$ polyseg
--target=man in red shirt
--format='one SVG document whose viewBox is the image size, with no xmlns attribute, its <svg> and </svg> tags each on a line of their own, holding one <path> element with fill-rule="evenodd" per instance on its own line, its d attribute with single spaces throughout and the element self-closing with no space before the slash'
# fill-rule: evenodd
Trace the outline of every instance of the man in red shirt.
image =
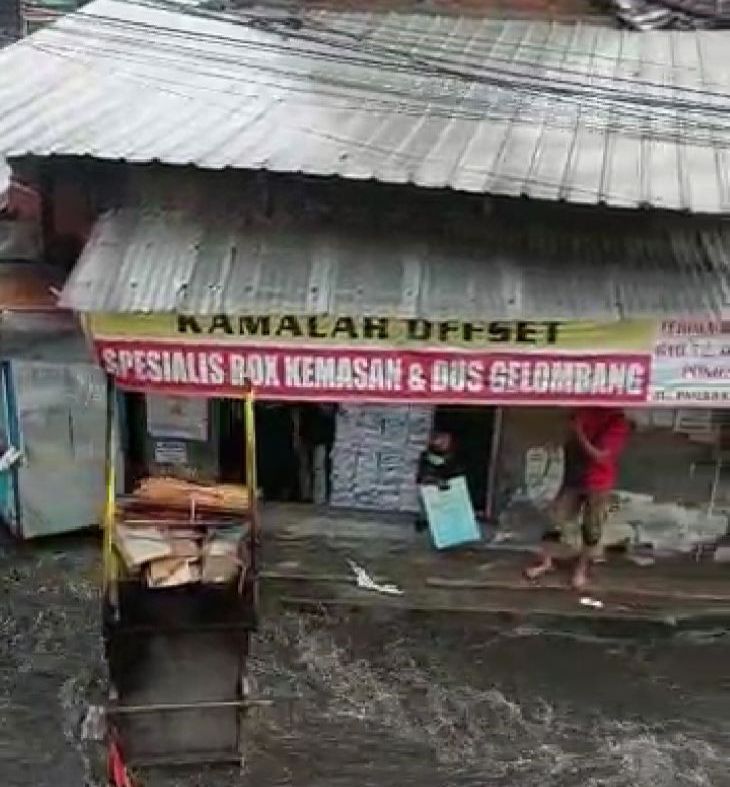
<svg viewBox="0 0 730 787">
<path fill-rule="evenodd" d="M 558 530 L 566 523 L 580 516 L 583 547 L 578 557 L 572 583 L 574 588 L 580 590 L 586 586 L 591 562 L 599 555 L 603 524 L 606 518 L 611 494 L 616 482 L 618 461 L 630 432 L 629 425 L 623 411 L 611 408 L 583 408 L 576 411 L 572 420 L 572 435 L 565 447 L 565 474 L 563 487 L 554 504 L 553 514 Z M 527 569 L 524 574 L 530 579 L 535 579 L 554 568 L 552 552 L 545 546 L 538 564 Z M 546 535 L 546 541 L 554 540 L 555 532 Z"/>
</svg>

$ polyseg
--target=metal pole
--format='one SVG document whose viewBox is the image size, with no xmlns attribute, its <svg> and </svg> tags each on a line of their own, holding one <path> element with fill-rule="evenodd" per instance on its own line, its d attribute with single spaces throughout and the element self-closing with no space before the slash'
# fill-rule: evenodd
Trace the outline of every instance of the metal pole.
<svg viewBox="0 0 730 787">
<path fill-rule="evenodd" d="M 254 620 L 258 620 L 258 589 L 257 552 L 259 541 L 256 439 L 254 393 L 250 388 L 245 395 L 244 404 L 245 454 L 246 470 L 245 474 L 248 493 L 250 540 L 249 554 L 251 581 L 251 598 Z M 239 759 L 239 766 L 243 772 L 246 765 L 245 714 L 248 706 L 247 696 L 246 665 L 249 641 L 249 632 L 244 633 L 245 642 L 241 649 L 237 684 L 238 700 L 241 704 L 236 713 L 237 737 L 237 747 Z"/>
<path fill-rule="evenodd" d="M 710 517 L 714 514 L 718 490 L 721 477 L 723 461 L 721 449 L 718 447 L 716 455 L 716 459 L 708 509 L 707 516 Z"/>
<path fill-rule="evenodd" d="M 497 407 L 494 415 L 492 436 L 489 459 L 489 466 L 487 470 L 487 491 L 485 503 L 485 512 L 487 520 L 491 520 L 494 515 L 495 487 L 497 476 L 497 464 L 501 442 L 503 423 L 503 408 Z"/>
</svg>

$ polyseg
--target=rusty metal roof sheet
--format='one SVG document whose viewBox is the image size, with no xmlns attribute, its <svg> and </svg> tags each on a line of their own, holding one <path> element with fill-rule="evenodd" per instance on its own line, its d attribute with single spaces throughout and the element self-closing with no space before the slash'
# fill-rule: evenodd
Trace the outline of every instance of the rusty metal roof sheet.
<svg viewBox="0 0 730 787">
<path fill-rule="evenodd" d="M 61 303 L 80 312 L 287 313 L 305 314 L 350 313 L 437 319 L 591 319 L 602 320 L 663 316 L 724 314 L 730 303 L 729 230 L 683 233 L 668 230 L 634 237 L 613 233 L 602 236 L 544 230 L 492 228 L 480 243 L 426 242 L 418 237 L 378 236 L 296 226 L 246 227 L 218 216 L 208 219 L 192 212 L 147 212 L 126 208 L 101 217 L 62 294 Z"/>
<path fill-rule="evenodd" d="M 708 213 L 730 212 L 730 36 L 721 32 L 641 34 L 592 26 L 416 14 L 310 11 L 297 16 L 249 12 L 228 16 L 151 0 L 99 0 L 0 53 L 0 155 L 80 155 L 135 162 L 155 161 L 213 169 L 230 167 L 412 184 L 427 187 L 628 207 L 648 206 Z"/>
<path fill-rule="evenodd" d="M 61 364 L 74 361 L 91 361 L 91 354 L 76 317 L 72 312 L 58 306 L 58 292 L 63 285 L 63 277 L 56 268 L 42 263 L 26 262 L 0 262 L 0 342 L 3 358 L 30 360 L 48 360 Z"/>
<path fill-rule="evenodd" d="M 41 263 L 23 262 L 0 262 L 0 311 L 30 311 L 35 312 L 58 311 L 58 293 L 63 285 L 63 279 L 55 268 Z"/>
<path fill-rule="evenodd" d="M 0 217 L 0 266 L 5 261 L 27 261 L 31 262 L 39 260 L 42 255 L 42 236 L 40 223 L 34 221 Z M 4 208 L 0 199 L 0 211 Z M 12 206 L 12 199 L 9 204 Z"/>
</svg>

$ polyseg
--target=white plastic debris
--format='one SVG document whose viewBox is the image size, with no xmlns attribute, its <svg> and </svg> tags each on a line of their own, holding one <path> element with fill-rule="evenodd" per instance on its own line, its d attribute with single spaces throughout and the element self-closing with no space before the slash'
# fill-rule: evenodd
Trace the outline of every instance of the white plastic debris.
<svg viewBox="0 0 730 787">
<path fill-rule="evenodd" d="M 722 545 L 717 547 L 714 553 L 714 562 L 719 563 L 730 563 L 730 546 L 726 545 Z"/>
<path fill-rule="evenodd" d="M 22 455 L 20 451 L 14 446 L 10 445 L 0 458 L 0 472 L 4 472 L 10 469 L 13 465 L 19 461 Z"/>
<path fill-rule="evenodd" d="M 348 563 L 355 576 L 357 586 L 362 589 L 368 590 L 385 594 L 394 595 L 402 595 L 403 591 L 394 584 L 382 584 L 376 583 L 366 571 L 352 560 L 348 560 Z"/>
<path fill-rule="evenodd" d="M 596 609 L 601 609 L 605 606 L 602 601 L 587 596 L 580 598 L 580 605 L 590 607 Z"/>
<path fill-rule="evenodd" d="M 106 732 L 106 715 L 105 710 L 102 706 L 90 705 L 82 722 L 81 731 L 81 739 L 84 741 L 100 741 L 104 740 Z"/>
<path fill-rule="evenodd" d="M 634 555 L 629 555 L 628 558 L 631 563 L 640 567 L 649 567 L 655 565 L 655 560 L 652 556 Z"/>
</svg>

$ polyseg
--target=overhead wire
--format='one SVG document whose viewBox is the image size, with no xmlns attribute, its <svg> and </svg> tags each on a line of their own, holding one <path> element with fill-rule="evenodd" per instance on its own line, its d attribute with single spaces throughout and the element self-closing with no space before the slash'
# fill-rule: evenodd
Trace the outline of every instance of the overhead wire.
<svg viewBox="0 0 730 787">
<path fill-rule="evenodd" d="M 557 99 L 579 101 L 584 104 L 587 100 L 598 111 L 603 111 L 610 108 L 615 116 L 627 115 L 626 108 L 637 103 L 637 96 L 633 95 L 617 94 L 610 96 L 597 95 L 584 87 L 579 85 L 568 91 L 561 91 L 564 95 L 557 95 Z M 645 96 L 640 98 L 641 112 L 633 112 L 634 119 L 643 121 L 660 120 L 675 116 L 678 108 L 676 103 L 672 102 L 665 103 L 661 101 L 649 102 Z M 702 113 L 701 117 L 696 121 L 689 121 L 685 115 L 685 128 L 689 129 L 693 124 L 701 129 L 709 129 L 712 124 L 708 122 L 708 114 L 717 114 L 722 118 L 725 114 L 712 105 L 686 103 L 679 107 L 687 112 Z M 544 87 L 529 80 L 519 85 L 496 82 L 496 86 L 500 88 L 506 88 L 527 94 L 539 95 L 544 92 Z M 327 81 L 322 75 L 317 75 L 309 71 L 299 77 L 304 78 L 310 83 L 314 79 L 319 79 Z M 420 97 L 421 103 L 427 98 L 431 101 L 440 100 L 443 106 L 448 107 L 448 102 L 439 96 Z M 463 97 L 455 99 L 459 106 L 456 115 L 464 114 Z M 246 66 L 266 70 L 266 63 L 252 63 L 248 61 Z M 343 86 L 349 88 L 366 88 L 371 86 L 356 85 L 351 82 Z M 726 125 L 716 124 L 716 130 L 721 132 L 727 130 Z M 654 115 L 648 115 L 646 103 L 652 104 Z M 474 114 L 469 116 L 477 120 L 480 107 L 476 105 Z M 212 60 L 211 53 L 204 53 L 203 59 Z M 200 59 L 201 53 L 196 51 L 192 53 L 194 58 Z M 400 96 L 401 100 L 414 98 L 409 94 Z M 285 70 L 282 76 L 290 77 L 291 73 Z M 122 41 L 128 43 L 127 39 L 117 38 L 117 42 Z M 241 44 L 240 39 L 233 39 L 237 45 Z M 611 100 L 607 105 L 603 100 L 607 98 Z M 161 45 L 158 40 L 155 44 L 159 49 Z M 228 58 L 228 63 L 237 62 Z M 221 56 L 216 56 L 217 60 L 222 61 Z M 381 62 L 377 65 L 389 65 Z M 286 51 L 292 52 L 289 46 Z M 292 86 L 281 86 L 290 89 Z M 337 83 L 339 80 L 329 80 Z M 366 62 L 371 65 L 370 61 Z"/>
<path fill-rule="evenodd" d="M 711 112 L 717 108 L 711 105 L 685 105 L 683 108 L 689 111 L 693 109 L 696 111 L 707 112 Z M 612 99 L 615 102 L 620 99 L 627 99 L 629 103 L 636 100 L 636 96 L 627 96 L 618 94 Z M 530 83 L 527 82 L 523 85 L 500 85 L 516 89 L 530 87 Z M 578 86 L 575 88 L 580 94 L 585 94 L 587 90 L 582 86 Z M 202 54 L 203 59 L 212 59 L 211 53 Z M 310 71 L 306 74 L 308 78 L 318 77 Z M 672 103 L 668 106 L 673 112 L 676 108 L 676 105 Z M 253 66 L 259 66 L 260 64 L 256 63 L 252 63 L 249 61 L 246 65 Z M 117 38 L 117 42 L 125 42 L 125 39 Z M 201 53 L 196 52 L 192 55 L 197 55 L 200 60 Z M 600 98 L 600 96 L 587 96 L 594 99 Z M 662 107 L 661 102 L 656 105 L 661 109 Z M 160 41 L 156 42 L 158 48 L 160 48 Z M 216 59 L 221 60 L 220 55 Z M 111 40 L 115 40 L 113 36 Z M 642 102 L 643 105 L 646 102 Z"/>
<path fill-rule="evenodd" d="M 584 24 L 580 21 L 570 24 L 551 19 L 548 24 L 536 20 L 534 16 L 516 18 L 487 15 L 457 15 L 441 13 L 429 13 L 427 9 L 418 9 L 414 12 L 407 9 L 365 11 L 351 8 L 338 9 L 325 5 L 307 5 L 300 3 L 275 0 L 265 0 L 261 3 L 234 5 L 227 13 L 216 10 L 203 3 L 181 5 L 173 0 L 114 0 L 119 3 L 154 9 L 175 11 L 186 8 L 187 13 L 201 18 L 234 23 L 244 21 L 248 23 L 267 18 L 260 12 L 271 9 L 289 10 L 291 17 L 271 17 L 281 22 L 300 21 L 324 31 L 347 35 L 359 40 L 363 38 L 364 33 L 319 21 L 333 15 L 337 19 L 378 20 L 377 27 L 367 30 L 367 34 L 389 30 L 397 33 L 398 40 L 407 43 L 408 26 L 387 23 L 388 19 L 407 20 L 413 18 L 443 20 L 461 20 L 482 25 L 513 24 L 585 29 L 607 34 L 617 34 L 624 38 L 638 35 L 633 32 Z M 625 62 L 674 70 L 693 70 L 698 67 L 673 64 L 627 56 Z M 586 49 L 572 48 L 571 54 L 613 61 L 613 55 Z M 528 51 L 562 53 L 562 47 L 549 47 L 544 44 L 525 42 L 521 45 Z M 467 43 L 474 36 L 457 34 L 451 29 L 438 42 L 445 40 L 450 44 Z M 480 32 L 479 39 L 485 43 L 498 43 L 500 35 L 490 36 Z M 436 30 L 433 35 L 440 36 L 444 31 Z M 423 32 L 420 28 L 417 32 L 420 39 Z M 246 12 L 245 8 L 258 9 Z"/>
<path fill-rule="evenodd" d="M 291 82 L 306 82 L 306 90 L 299 89 L 303 100 L 311 105 L 313 97 L 326 101 L 336 99 L 341 102 L 327 108 L 337 111 L 363 111 L 363 96 L 352 97 L 352 89 L 377 92 L 380 98 L 367 98 L 367 106 L 380 113 L 391 111 L 423 115 L 425 106 L 430 117 L 441 112 L 444 119 L 465 118 L 472 120 L 494 119 L 495 114 L 484 116 L 484 108 L 495 103 L 494 95 L 488 100 L 472 100 L 470 106 L 463 107 L 466 96 L 414 95 L 408 85 L 398 89 L 343 79 L 341 73 L 337 77 L 314 73 L 309 66 L 300 73 L 291 70 L 291 66 L 278 69 L 270 62 L 250 60 L 251 50 L 313 58 L 318 62 L 342 64 L 342 49 L 337 41 L 305 38 L 304 42 L 313 50 L 302 48 L 302 39 L 284 26 L 284 30 L 271 29 L 268 20 L 263 30 L 258 19 L 252 29 L 271 34 L 276 43 L 243 41 L 239 38 L 205 34 L 200 32 L 142 24 L 141 29 L 155 37 L 153 50 L 141 47 L 138 57 L 121 47 L 128 47 L 133 35 L 140 32 L 140 23 L 113 18 L 106 19 L 88 14 L 77 14 L 72 20 L 87 17 L 101 31 L 104 45 L 95 50 L 85 42 L 83 47 L 65 46 L 65 54 L 76 60 L 86 55 L 115 57 L 122 55 L 132 63 L 149 65 L 151 55 L 160 60 L 159 49 L 167 49 L 167 55 L 178 55 L 184 62 L 183 76 L 188 73 L 200 73 L 199 65 L 243 65 L 274 77 L 272 82 L 256 82 L 272 88 L 297 93 L 298 88 Z M 574 109 L 589 104 L 594 114 L 618 114 L 619 119 L 636 121 L 635 126 L 623 130 L 647 133 L 646 124 L 667 119 L 667 113 L 678 114 L 675 103 L 657 101 L 650 115 L 643 106 L 641 112 L 623 110 L 621 105 L 633 106 L 636 102 L 636 97 L 618 95 L 608 102 L 605 96 L 588 96 L 584 87 L 571 84 L 572 91 L 566 91 L 564 95 L 550 93 L 544 89 L 544 80 L 535 79 L 523 84 L 501 84 L 492 80 L 476 78 L 474 74 L 460 71 L 447 76 L 454 82 L 461 82 L 468 93 L 485 84 L 491 88 L 539 98 L 555 100 Z M 404 65 L 399 59 L 408 55 L 402 51 L 362 51 L 345 46 L 349 59 L 346 64 L 374 69 L 387 68 L 396 73 L 431 77 L 443 74 L 439 63 L 435 69 L 430 62 Z M 215 55 L 178 44 L 163 44 L 159 38 L 166 35 L 190 44 L 200 43 L 201 37 L 224 48 L 234 47 L 244 51 L 250 58 Z M 530 112 L 516 100 L 506 101 L 503 95 L 499 97 L 501 112 L 496 118 L 510 121 L 519 116 L 522 123 Z M 713 144 L 712 134 L 728 132 L 728 125 L 708 123 L 707 117 L 694 124 L 705 131 L 705 141 Z M 26 39 L 33 46 L 63 54 L 64 47 L 57 42 L 49 44 Z M 651 135 L 647 137 L 671 141 L 686 140 L 686 135 L 677 134 Z M 706 104 L 686 102 L 685 111 L 699 113 L 708 109 Z M 384 155 L 397 156 L 404 152 L 372 146 Z M 124 1 L 131 5 L 159 8 L 165 4 Z M 553 182 L 543 182 L 547 188 L 559 188 L 560 184 Z M 195 86 L 195 91 L 211 91 L 211 86 Z M 569 117 L 567 126 L 575 125 L 575 111 Z M 552 122 L 543 116 L 536 119 L 548 126 Z M 147 83 L 155 87 L 159 85 L 158 77 Z M 221 104 L 223 110 L 232 111 L 231 104 Z M 368 143 L 358 139 L 356 145 L 366 147 Z M 533 61 L 529 65 L 543 67 L 543 63 Z M 207 76 L 220 77 L 221 72 L 212 72 Z M 509 180 L 510 176 L 500 172 L 499 177 Z M 581 71 L 582 76 L 592 78 L 591 74 Z M 182 81 L 177 87 L 190 88 Z M 607 122 L 601 130 L 607 130 L 611 124 Z M 323 51 L 318 47 L 325 47 L 335 52 Z M 389 94 L 390 98 L 383 100 L 382 93 Z M 340 140 L 353 145 L 353 139 Z M 54 28 L 55 35 L 64 25 Z M 319 134 L 318 130 L 310 129 L 310 133 Z M 231 93 L 229 88 L 220 93 Z M 590 120 L 583 126 L 591 127 Z M 718 111 L 710 105 L 709 110 Z M 344 100 L 355 103 L 340 103 Z"/>
<path fill-rule="evenodd" d="M 350 31 L 318 23 L 315 28 L 330 35 L 353 39 L 349 45 L 335 39 L 324 40 L 315 38 L 305 30 L 310 18 L 305 17 L 292 20 L 251 14 L 242 16 L 209 12 L 198 7 L 180 6 L 174 2 L 162 0 L 115 0 L 116 4 L 155 10 L 171 11 L 210 21 L 224 22 L 229 25 L 239 26 L 279 35 L 287 40 L 306 41 L 319 47 L 323 46 L 337 49 L 340 56 L 343 49 L 350 49 L 360 56 L 373 53 L 373 49 L 368 50 L 357 44 L 360 39 Z M 663 90 L 677 90 L 689 95 L 696 94 L 722 99 L 730 99 L 730 92 L 711 91 L 705 81 L 702 87 L 687 84 L 677 85 L 632 77 L 618 76 L 611 79 L 612 84 L 620 83 Z M 192 33 L 155 24 L 150 27 L 172 33 L 220 42 L 264 48 L 277 47 L 276 44 L 246 41 L 230 36 L 205 34 L 198 32 Z M 502 58 L 490 54 L 486 59 L 491 62 L 507 62 L 532 68 L 539 67 L 555 70 L 543 61 L 535 60 L 516 61 L 512 58 Z M 437 74 L 471 78 L 473 74 L 462 69 L 449 73 L 440 70 L 441 61 L 419 63 L 419 72 L 430 67 Z M 377 50 L 381 55 L 413 58 L 415 53 L 381 45 Z M 148 26 L 143 23 L 102 16 L 97 13 L 85 15 L 89 21 L 96 19 L 140 26 Z M 635 62 L 643 66 L 656 66 L 666 70 L 670 63 L 627 58 L 625 64 Z M 563 66 L 560 71 L 580 78 L 587 76 L 584 69 L 567 69 Z M 579 53 L 592 61 L 602 58 L 599 52 L 587 50 Z M 319 49 L 312 50 L 302 49 L 300 45 L 296 51 L 322 57 L 328 56 Z M 443 61 L 443 65 L 451 67 L 470 65 L 460 58 L 454 61 Z M 503 46 L 531 47 L 530 43 L 525 41 L 504 42 Z M 485 63 L 480 59 L 473 66 L 482 68 Z M 608 78 L 594 72 L 593 79 Z M 493 45 L 502 45 L 498 39 L 492 39 Z M 553 83 L 554 79 L 539 77 Z M 577 53 L 572 48 L 571 56 Z M 610 57 L 611 62 L 615 62 L 615 57 Z"/>
<path fill-rule="evenodd" d="M 276 75 L 289 82 L 257 79 L 256 85 L 284 92 L 296 92 L 296 82 L 306 82 L 306 99 L 298 99 L 295 103 L 316 106 L 312 98 L 340 100 L 337 104 L 320 104 L 325 108 L 341 111 L 396 111 L 401 114 L 422 116 L 426 110 L 429 116 L 477 121 L 498 118 L 516 107 L 521 109 L 523 115 L 530 116 L 530 109 L 534 109 L 536 118 L 550 126 L 555 123 L 556 117 L 546 115 L 543 108 L 528 107 L 518 101 L 520 96 L 544 97 L 544 93 L 524 86 L 516 90 L 517 97 L 498 95 L 498 100 L 476 102 L 463 96 L 456 103 L 439 95 L 421 95 L 418 101 L 409 93 L 400 93 L 391 89 L 379 90 L 377 98 L 351 95 L 353 89 L 367 90 L 373 87 L 369 84 L 322 79 L 318 88 L 309 73 L 296 75 L 286 70 L 281 71 L 263 63 L 247 63 L 248 69 Z M 674 107 L 660 114 L 627 110 L 619 101 L 609 104 L 591 102 L 589 97 L 557 96 L 558 101 L 565 105 L 586 106 L 586 101 L 596 113 L 612 111 L 615 121 L 624 120 L 624 131 L 639 131 L 644 121 L 669 120 L 674 121 Z M 136 56 L 123 49 L 115 50 L 107 45 L 95 52 L 102 58 L 112 56 L 117 64 L 121 62 L 150 66 L 152 58 L 150 54 Z M 139 83 L 160 89 L 181 88 L 177 95 L 191 99 L 188 82 L 154 77 L 154 83 L 147 67 L 145 76 Z M 706 113 L 700 121 L 684 120 L 685 130 L 691 130 L 692 126 L 705 132 L 712 130 L 723 132 L 730 130 L 730 125 L 711 122 Z M 78 50 L 57 45 L 44 45 L 36 43 L 33 48 L 74 60 Z M 203 71 L 187 66 L 184 76 L 194 74 L 220 78 L 220 73 Z M 229 85 L 216 92 L 222 95 L 233 95 Z M 667 138 L 667 133 L 659 134 L 655 129 L 654 138 Z M 215 89 L 208 85 L 202 90 L 215 94 Z M 642 121 L 633 126 L 626 125 L 627 120 Z M 588 121 L 586 125 L 597 128 L 598 122 Z M 342 99 L 357 100 L 357 103 L 342 103 Z M 170 67 L 174 61 L 161 61 L 157 61 Z M 232 109 L 229 104 L 220 106 L 228 112 Z M 496 103 L 500 103 L 500 112 L 494 112 Z M 87 47 L 86 54 L 93 54 L 94 50 Z M 336 92 L 339 85 L 346 92 Z M 238 94 L 250 98 L 250 94 Z M 467 101 L 475 105 L 466 106 Z"/>
<path fill-rule="evenodd" d="M 566 190 L 562 181 L 552 180 L 530 176 L 529 178 L 489 168 L 485 169 L 480 167 L 480 171 L 485 179 L 497 178 L 505 182 L 513 182 L 524 187 L 525 183 L 560 193 Z M 358 148 L 369 150 L 384 156 L 398 156 L 402 158 L 407 158 L 409 154 L 397 153 L 389 148 L 379 147 L 370 143 L 358 141 Z M 309 128 L 304 128 L 301 132 L 332 141 L 351 144 L 353 140 L 343 138 L 333 134 L 328 134 Z M 631 197 L 616 191 L 603 190 L 602 194 L 604 199 L 610 199 L 616 202 L 622 202 L 628 204 L 632 202 Z M 588 187 L 583 187 L 572 183 L 568 191 L 585 196 L 594 196 L 594 190 Z M 335 170 L 330 174 L 337 174 Z"/>
</svg>

